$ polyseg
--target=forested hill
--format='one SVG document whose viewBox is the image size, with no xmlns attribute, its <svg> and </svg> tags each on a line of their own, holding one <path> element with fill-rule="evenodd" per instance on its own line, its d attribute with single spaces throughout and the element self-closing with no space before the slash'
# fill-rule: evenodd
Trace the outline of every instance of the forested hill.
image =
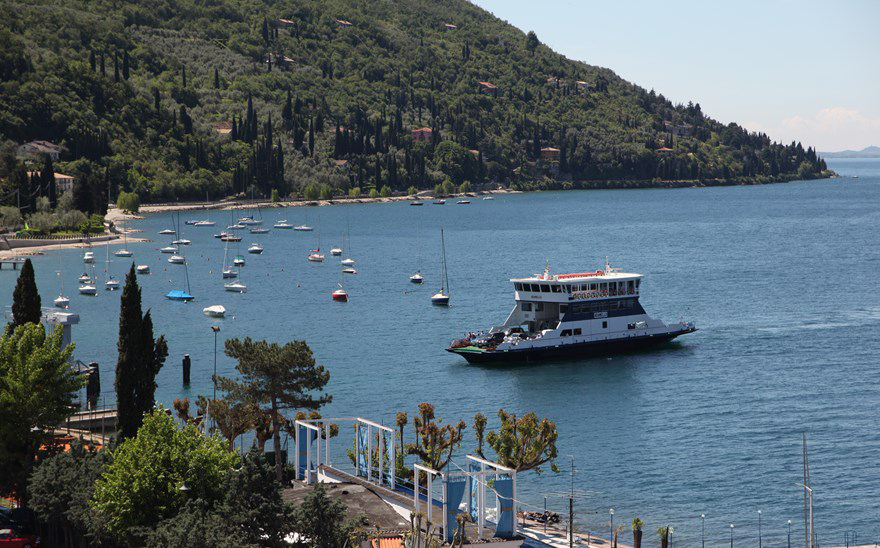
<svg viewBox="0 0 880 548">
<path fill-rule="evenodd" d="M 39 139 L 63 144 L 66 150 L 54 169 L 81 177 L 81 188 L 100 190 L 108 179 L 114 190 L 135 190 L 146 201 L 215 197 L 246 191 L 253 183 L 258 194 L 304 192 L 328 195 L 386 187 L 395 191 L 449 184 L 499 182 L 537 189 L 688 180 L 709 184 L 766 181 L 819 176 L 826 166 L 811 147 L 775 144 L 766 135 L 751 133 L 734 124 L 724 125 L 705 116 L 696 102 L 681 106 L 618 77 L 612 71 L 566 59 L 523 32 L 464 0 L 156 0 L 148 2 L 125 0 L 0 0 L 4 15 L 0 23 L 0 136 L 5 142 L 0 177 L 13 186 L 11 145 Z"/>
</svg>

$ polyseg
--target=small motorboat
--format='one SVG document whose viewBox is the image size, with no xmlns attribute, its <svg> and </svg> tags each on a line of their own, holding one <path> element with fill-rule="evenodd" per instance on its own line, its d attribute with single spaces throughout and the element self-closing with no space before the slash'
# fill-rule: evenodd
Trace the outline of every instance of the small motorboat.
<svg viewBox="0 0 880 548">
<path fill-rule="evenodd" d="M 314 251 L 307 257 L 308 261 L 315 262 L 322 262 L 325 260 L 325 256 L 319 253 L 319 252 Z"/>
<path fill-rule="evenodd" d="M 340 260 L 340 264 L 344 266 L 353 266 L 355 263 L 354 259 L 348 258 L 341 261 Z"/>
<path fill-rule="evenodd" d="M 136 272 L 139 274 L 150 274 L 150 266 L 148 265 L 137 265 L 136 268 Z"/>
<path fill-rule="evenodd" d="M 295 231 L 313 231 L 313 227 L 306 225 L 298 225 L 300 226 L 296 226 L 292 229 Z"/>
<path fill-rule="evenodd" d="M 417 272 L 409 278 L 410 282 L 417 284 L 419 284 L 423 283 L 424 279 L 423 275 L 419 272 Z"/>
<path fill-rule="evenodd" d="M 79 287 L 79 293 L 83 295 L 92 296 L 97 296 L 97 289 L 90 279 Z"/>
<path fill-rule="evenodd" d="M 165 229 L 161 231 L 157 234 L 164 235 L 175 235 L 176 233 L 176 231 L 172 229 Z"/>
<path fill-rule="evenodd" d="M 197 221 L 194 225 L 194 226 L 199 227 L 212 227 L 216 225 L 216 222 L 208 220 L 203 220 L 201 221 Z"/>
<path fill-rule="evenodd" d="M 330 250 L 332 256 L 340 256 L 342 253 L 342 249 L 337 247 L 335 247 Z"/>
<path fill-rule="evenodd" d="M 83 258 L 83 262 L 87 264 L 91 264 L 95 263 L 94 252 L 88 251 L 84 253 Z"/>
<path fill-rule="evenodd" d="M 225 283 L 224 286 L 225 291 L 243 293 L 247 291 L 247 286 L 239 281 L 235 281 L 237 282 Z"/>
<path fill-rule="evenodd" d="M 253 254 L 260 254 L 262 253 L 264 249 L 261 245 L 257 243 L 253 243 L 248 249 L 248 253 Z"/>
<path fill-rule="evenodd" d="M 63 295 L 60 295 L 54 299 L 54 305 L 59 308 L 68 308 L 70 301 L 70 299 Z"/>
<path fill-rule="evenodd" d="M 231 233 L 221 237 L 220 240 L 226 242 L 238 242 L 242 241 L 242 237 L 241 237 Z"/>
<path fill-rule="evenodd" d="M 133 256 L 133 252 L 127 249 L 120 249 L 116 251 L 115 250 L 114 255 L 118 257 L 131 257 Z"/>
<path fill-rule="evenodd" d="M 172 254 L 176 252 L 177 248 L 174 246 L 167 246 L 162 248 L 161 247 L 160 252 L 163 253 L 168 254 Z"/>
<path fill-rule="evenodd" d="M 185 291 L 181 290 L 171 290 L 164 296 L 170 300 L 181 301 L 186 302 L 194 300 L 193 296 Z"/>
<path fill-rule="evenodd" d="M 424 204 L 424 202 L 416 201 L 414 201 L 409 204 L 412 206 L 423 206 Z"/>
<path fill-rule="evenodd" d="M 483 198 L 484 201 L 488 201 L 496 199 L 492 196 L 487 196 Z"/>
<path fill-rule="evenodd" d="M 222 274 L 222 278 L 225 279 L 231 279 L 236 278 L 238 277 L 238 273 L 235 269 L 226 267 L 228 268 L 223 268 Z"/>
<path fill-rule="evenodd" d="M 236 223 L 227 227 L 227 230 L 242 230 L 248 228 L 240 223 Z"/>
<path fill-rule="evenodd" d="M 267 228 L 261 227 L 257 227 L 255 228 L 251 228 L 249 232 L 252 234 L 266 234 L 270 232 L 271 231 Z"/>
<path fill-rule="evenodd" d="M 168 260 L 169 263 L 176 264 L 185 264 L 185 257 L 180 255 L 174 254 Z"/>
<path fill-rule="evenodd" d="M 279 221 L 273 225 L 273 228 L 278 229 L 293 229 L 293 225 L 289 224 L 286 220 L 281 220 Z"/>
<path fill-rule="evenodd" d="M 245 266 L 245 260 L 244 256 L 240 255 L 237 255 L 233 260 L 233 265 L 239 267 Z"/>
<path fill-rule="evenodd" d="M 225 232 L 216 233 L 212 236 L 217 239 L 221 239 L 227 236 L 228 234 L 228 233 L 224 231 Z"/>
<path fill-rule="evenodd" d="M 179 239 L 177 240 L 172 241 L 173 246 L 174 245 L 190 245 L 191 241 L 187 239 Z"/>
<path fill-rule="evenodd" d="M 88 282 L 92 279 L 91 278 L 87 273 L 83 273 L 78 279 L 79 283 L 84 283 Z"/>
<path fill-rule="evenodd" d="M 432 202 L 435 205 L 443 205 L 447 202 L 446 201 L 442 199 L 440 200 L 436 200 Z"/>
<path fill-rule="evenodd" d="M 226 310 L 224 306 L 220 305 L 212 305 L 214 306 L 205 307 L 202 312 L 207 316 L 217 318 L 221 318 L 225 317 Z"/>
<path fill-rule="evenodd" d="M 460 200 L 456 202 L 458 203 L 456 204 L 462 205 L 466 205 L 472 203 L 468 200 Z"/>
<path fill-rule="evenodd" d="M 339 302 L 347 302 L 348 298 L 347 292 L 341 287 L 332 293 L 332 300 Z"/>
<path fill-rule="evenodd" d="M 346 267 L 342 269 L 342 273 L 347 274 L 357 274 L 357 270 L 355 268 L 351 267 Z"/>
</svg>

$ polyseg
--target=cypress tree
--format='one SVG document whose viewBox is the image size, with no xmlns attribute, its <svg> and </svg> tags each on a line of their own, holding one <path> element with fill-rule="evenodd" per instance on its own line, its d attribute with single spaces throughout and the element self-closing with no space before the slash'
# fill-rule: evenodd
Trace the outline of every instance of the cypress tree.
<svg viewBox="0 0 880 548">
<path fill-rule="evenodd" d="M 96 57 L 94 51 L 95 50 L 90 50 L 90 54 L 89 58 L 90 66 L 93 73 L 96 69 Z"/>
<path fill-rule="evenodd" d="M 187 84 L 185 67 L 186 66 L 182 67 L 182 87 L 185 88 L 186 88 Z"/>
<path fill-rule="evenodd" d="M 155 377 L 162 365 L 167 354 L 167 346 L 163 336 L 154 342 L 152 322 L 149 311 L 142 317 L 141 312 L 141 291 L 137 282 L 134 264 L 131 264 L 121 298 L 118 349 L 115 385 L 117 396 L 118 420 L 118 430 L 122 439 L 134 436 L 142 423 L 144 414 L 150 411 L 154 405 Z"/>
<path fill-rule="evenodd" d="M 262 26 L 262 35 L 266 46 L 270 45 L 269 44 L 269 32 L 267 19 L 264 17 L 263 23 Z"/>
<path fill-rule="evenodd" d="M 217 68 L 215 66 L 214 73 L 214 88 L 216 89 L 220 89 L 219 72 Z"/>
<path fill-rule="evenodd" d="M 314 127 L 314 120 L 310 117 L 309 130 L 309 139 L 308 143 L 309 147 L 309 151 L 310 157 L 314 155 L 315 134 Z"/>
<path fill-rule="evenodd" d="M 129 68 L 129 55 L 126 49 L 123 54 L 123 60 L 122 75 L 124 80 L 129 80 L 130 73 Z"/>
<path fill-rule="evenodd" d="M 105 57 L 103 53 L 102 53 L 100 57 L 100 73 L 102 77 L 106 77 L 105 62 Z"/>
<path fill-rule="evenodd" d="M 13 329 L 26 323 L 30 323 L 39 324 L 41 316 L 41 299 L 36 286 L 33 266 L 30 259 L 26 259 L 18 279 L 14 290 L 12 308 L 13 320 L 11 325 Z"/>
<path fill-rule="evenodd" d="M 115 82 L 119 82 L 120 78 L 119 66 L 118 57 L 118 52 L 114 51 L 114 80 Z"/>
<path fill-rule="evenodd" d="M 157 115 L 161 114 L 160 105 L 160 92 L 158 88 L 153 88 L 154 101 L 154 105 Z"/>
</svg>

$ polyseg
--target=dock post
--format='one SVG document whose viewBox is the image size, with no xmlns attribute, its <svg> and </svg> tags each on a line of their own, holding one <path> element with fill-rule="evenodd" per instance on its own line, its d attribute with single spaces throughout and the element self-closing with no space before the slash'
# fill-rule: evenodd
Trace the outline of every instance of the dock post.
<svg viewBox="0 0 880 548">
<path fill-rule="evenodd" d="M 183 373 L 183 384 L 186 388 L 190 383 L 190 378 L 191 362 L 189 354 L 185 354 L 182 361 Z"/>
</svg>

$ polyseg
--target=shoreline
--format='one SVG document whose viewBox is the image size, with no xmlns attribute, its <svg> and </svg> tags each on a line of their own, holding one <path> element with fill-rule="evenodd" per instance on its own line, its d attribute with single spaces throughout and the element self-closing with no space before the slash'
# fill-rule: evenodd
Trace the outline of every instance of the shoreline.
<svg viewBox="0 0 880 548">
<path fill-rule="evenodd" d="M 5 260 L 35 256 L 45 255 L 44 252 L 71 249 L 84 249 L 90 247 L 96 247 L 116 245 L 123 245 L 124 241 L 121 237 L 109 240 L 95 241 L 90 244 L 78 242 L 71 242 L 22 247 L 8 250 L 0 250 L 0 260 Z M 128 243 L 147 243 L 153 241 L 149 239 L 133 237 L 129 236 Z"/>
</svg>

